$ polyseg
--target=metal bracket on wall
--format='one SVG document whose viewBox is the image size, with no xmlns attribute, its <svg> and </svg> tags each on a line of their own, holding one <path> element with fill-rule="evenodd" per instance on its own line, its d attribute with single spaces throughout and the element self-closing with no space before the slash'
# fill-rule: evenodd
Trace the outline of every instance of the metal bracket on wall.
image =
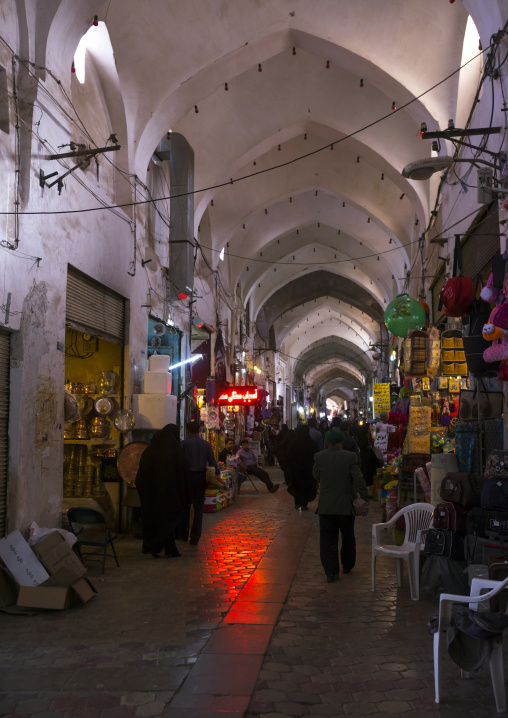
<svg viewBox="0 0 508 718">
<path fill-rule="evenodd" d="M 63 185 L 63 179 L 72 173 L 77 169 L 83 167 L 85 170 L 93 157 L 106 152 L 117 151 L 122 148 L 118 144 L 110 147 L 92 148 L 85 148 L 64 153 L 50 155 L 47 159 L 51 160 L 82 157 L 83 159 L 70 169 L 51 183 L 47 183 L 46 180 L 58 174 L 58 172 L 54 172 L 50 174 L 46 175 L 42 169 L 39 171 L 39 183 L 41 188 L 47 187 L 50 188 L 58 183 L 58 191 L 60 195 Z"/>
</svg>

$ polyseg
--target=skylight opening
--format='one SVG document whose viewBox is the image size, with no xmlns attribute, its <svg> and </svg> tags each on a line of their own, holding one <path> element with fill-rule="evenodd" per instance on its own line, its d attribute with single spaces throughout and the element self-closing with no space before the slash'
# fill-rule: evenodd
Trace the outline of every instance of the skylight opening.
<svg viewBox="0 0 508 718">
<path fill-rule="evenodd" d="M 112 55 L 112 48 L 108 31 L 104 22 L 100 21 L 97 26 L 92 25 L 86 33 L 82 37 L 76 49 L 74 57 L 74 64 L 76 77 L 82 85 L 85 81 L 85 65 L 86 51 L 89 50 L 95 54 L 99 58 L 108 55 Z"/>
</svg>

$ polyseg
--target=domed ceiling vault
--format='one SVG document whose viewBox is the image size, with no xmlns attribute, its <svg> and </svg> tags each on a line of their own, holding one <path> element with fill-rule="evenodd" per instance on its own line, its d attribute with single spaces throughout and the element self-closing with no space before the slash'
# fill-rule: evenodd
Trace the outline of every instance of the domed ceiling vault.
<svg viewBox="0 0 508 718">
<path fill-rule="evenodd" d="M 457 118 L 464 40 L 469 9 L 481 23 L 481 3 L 409 0 L 381 3 L 377 0 L 327 0 L 255 3 L 248 0 L 172 3 L 154 0 L 142 7 L 133 0 L 105 0 L 96 6 L 110 33 L 125 110 L 127 137 L 121 139 L 127 149 L 131 171 L 142 177 L 156 146 L 170 129 L 184 136 L 194 151 L 195 234 L 210 265 L 218 269 L 222 281 L 232 295 L 238 287 L 263 342 L 274 334 L 276 347 L 289 359 L 295 385 L 307 375 L 320 382 L 320 374 L 308 374 L 316 366 L 326 376 L 335 370 L 337 392 L 365 380 L 374 367 L 369 345 L 381 341 L 384 307 L 402 287 L 406 274 L 417 261 L 419 238 L 430 213 L 438 180 L 414 183 L 399 174 L 407 163 L 431 155 L 430 143 L 418 137 L 421 122 L 434 129 L 445 129 L 450 118 Z M 48 56 L 71 58 L 80 35 L 62 33 L 62 17 L 72 13 L 74 29 L 91 23 L 86 9 L 62 0 L 48 39 Z M 467 108 L 475 88 L 465 88 L 459 104 Z M 199 257 L 196 270 L 206 276 L 208 271 Z"/>
</svg>

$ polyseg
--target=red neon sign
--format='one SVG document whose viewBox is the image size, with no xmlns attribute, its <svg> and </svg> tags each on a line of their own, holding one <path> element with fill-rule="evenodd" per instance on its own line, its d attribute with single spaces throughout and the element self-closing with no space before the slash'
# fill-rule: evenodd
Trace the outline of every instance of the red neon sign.
<svg viewBox="0 0 508 718">
<path fill-rule="evenodd" d="M 217 404 L 222 405 L 241 405 L 250 404 L 258 400 L 258 387 L 230 387 L 218 395 Z"/>
</svg>

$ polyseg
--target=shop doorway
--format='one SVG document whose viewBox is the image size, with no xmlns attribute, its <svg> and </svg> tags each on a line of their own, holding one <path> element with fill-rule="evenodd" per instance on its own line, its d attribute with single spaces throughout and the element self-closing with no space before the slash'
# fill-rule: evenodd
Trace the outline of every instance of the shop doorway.
<svg viewBox="0 0 508 718">
<path fill-rule="evenodd" d="M 121 447 L 124 428 L 121 423 L 123 404 L 123 374 L 125 311 L 124 298 L 69 266 L 67 286 L 65 352 L 65 410 L 63 488 L 62 512 L 73 506 L 99 507 L 117 530 L 120 525 L 120 509 L 122 498 L 122 483 L 116 468 L 116 456 Z"/>
</svg>

